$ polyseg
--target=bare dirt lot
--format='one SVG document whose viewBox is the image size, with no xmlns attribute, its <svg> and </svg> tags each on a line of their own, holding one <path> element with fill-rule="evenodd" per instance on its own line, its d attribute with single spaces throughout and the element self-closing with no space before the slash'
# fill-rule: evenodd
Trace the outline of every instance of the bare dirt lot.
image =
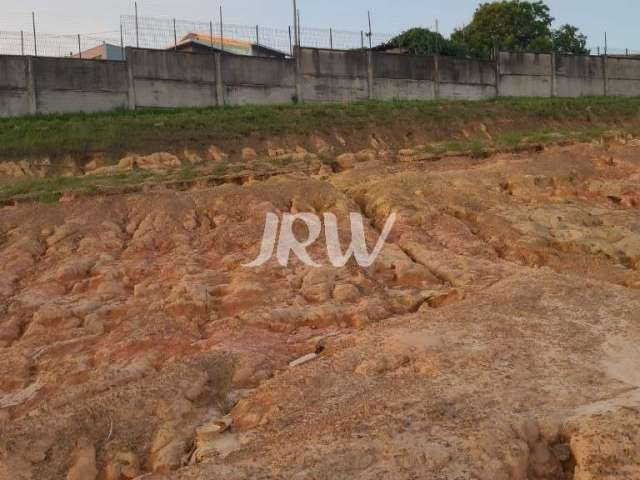
<svg viewBox="0 0 640 480">
<path fill-rule="evenodd" d="M 422 161 L 409 150 L 389 159 L 378 145 L 312 172 L 246 179 L 239 184 L 195 185 L 188 191 L 156 190 L 146 193 L 66 198 L 56 204 L 21 204 L 0 208 L 0 480 L 238 479 L 251 478 L 322 479 L 530 479 L 621 480 L 640 478 L 640 145 L 638 140 L 609 145 L 586 143 L 534 152 L 496 154 L 483 159 L 461 156 Z M 334 212 L 347 243 L 349 212 L 362 212 L 368 221 L 365 231 L 372 246 L 391 211 L 399 217 L 377 262 L 367 269 L 351 263 L 339 270 L 329 266 L 322 240 L 308 250 L 323 268 L 311 268 L 296 260 L 284 269 L 275 260 L 255 270 L 240 266 L 257 257 L 267 213 Z M 319 355 L 306 363 L 290 367 L 290 362 L 310 353 Z"/>
</svg>

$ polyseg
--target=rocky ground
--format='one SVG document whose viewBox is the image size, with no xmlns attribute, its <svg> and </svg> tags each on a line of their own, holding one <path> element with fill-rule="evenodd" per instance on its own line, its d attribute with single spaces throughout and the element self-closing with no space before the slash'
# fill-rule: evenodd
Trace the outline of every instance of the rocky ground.
<svg viewBox="0 0 640 480">
<path fill-rule="evenodd" d="M 79 480 L 254 478 L 321 479 L 530 479 L 620 480 L 640 477 L 640 148 L 633 142 L 553 147 L 537 153 L 499 154 L 483 159 L 456 157 L 424 160 L 408 149 L 392 156 L 374 138 L 368 151 L 344 155 L 308 174 L 276 175 L 216 186 L 196 184 L 190 191 L 157 190 L 138 194 L 64 198 L 61 203 L 6 206 L 0 214 L 0 480 L 62 479 Z M 329 266 L 323 240 L 309 250 L 321 268 L 310 268 L 295 260 L 285 269 L 274 261 L 254 270 L 241 266 L 257 257 L 267 213 L 334 212 L 347 243 L 349 212 L 362 212 L 367 219 L 366 234 L 372 246 L 391 211 L 399 217 L 377 263 L 366 269 L 351 263 L 339 270 Z"/>
</svg>

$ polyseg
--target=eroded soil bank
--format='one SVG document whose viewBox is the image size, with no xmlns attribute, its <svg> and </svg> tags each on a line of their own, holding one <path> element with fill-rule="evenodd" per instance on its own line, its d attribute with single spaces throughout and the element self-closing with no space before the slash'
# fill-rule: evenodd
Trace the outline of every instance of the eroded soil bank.
<svg viewBox="0 0 640 480">
<path fill-rule="evenodd" d="M 317 152 L 308 172 L 246 176 L 242 183 L 188 184 L 186 192 L 157 187 L 145 193 L 69 196 L 54 204 L 19 203 L 0 210 L 0 479 L 99 479 L 312 478 L 537 479 L 618 480 L 640 477 L 640 146 L 624 135 L 612 143 L 594 142 L 478 158 L 466 156 L 427 158 L 415 149 L 386 156 L 384 142 L 366 145 L 325 165 Z M 366 232 L 372 246 L 391 211 L 399 217 L 377 262 L 367 269 L 352 263 L 338 270 L 328 265 L 323 240 L 308 250 L 324 268 L 310 268 L 296 260 L 284 269 L 275 260 L 255 270 L 240 266 L 257 257 L 267 213 L 334 212 L 345 244 L 349 239 L 349 212 L 361 212 L 367 219 Z M 289 363 L 312 352 L 319 356 L 300 366 Z"/>
</svg>

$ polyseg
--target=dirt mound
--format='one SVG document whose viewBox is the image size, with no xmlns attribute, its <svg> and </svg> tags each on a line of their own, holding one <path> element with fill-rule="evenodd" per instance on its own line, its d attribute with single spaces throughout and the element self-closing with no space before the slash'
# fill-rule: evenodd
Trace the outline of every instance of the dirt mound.
<svg viewBox="0 0 640 480">
<path fill-rule="evenodd" d="M 640 322 L 640 165 L 637 146 L 582 145 L 553 148 L 540 153 L 503 154 L 480 160 L 461 156 L 424 162 L 408 151 L 404 162 L 377 156 L 343 159 L 342 173 L 284 175 L 209 188 L 81 198 L 52 205 L 18 205 L 0 211 L 0 479 L 133 479 L 267 478 L 622 479 L 640 477 L 640 376 Z M 286 269 L 273 260 L 258 268 L 242 267 L 259 255 L 266 215 L 305 213 L 335 213 L 344 246 L 350 239 L 349 213 L 363 213 L 368 244 L 374 245 L 390 213 L 398 217 L 382 253 L 371 267 L 361 268 L 353 261 L 338 269 L 329 264 L 324 236 L 307 250 L 322 267 L 313 269 L 294 257 Z M 309 233 L 297 224 L 298 239 Z"/>
</svg>

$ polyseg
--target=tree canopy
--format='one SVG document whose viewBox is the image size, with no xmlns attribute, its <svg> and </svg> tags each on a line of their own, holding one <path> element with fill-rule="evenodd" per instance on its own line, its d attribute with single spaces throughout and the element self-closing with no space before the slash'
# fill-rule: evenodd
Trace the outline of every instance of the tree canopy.
<svg viewBox="0 0 640 480">
<path fill-rule="evenodd" d="M 440 54 L 450 56 L 463 56 L 465 53 L 465 47 L 458 43 L 448 39 L 438 33 L 425 28 L 412 28 L 395 37 L 389 42 L 379 47 L 381 49 L 397 48 L 405 50 L 407 54 L 418 55 L 427 55 Z"/>
<path fill-rule="evenodd" d="M 520 0 L 502 0 L 480 5 L 475 12 L 472 21 L 465 27 L 454 32 L 451 37 L 451 41 L 460 46 L 470 55 L 478 57 L 489 57 L 497 50 L 516 52 L 548 53 L 554 50 L 559 53 L 586 54 L 586 37 L 580 33 L 578 28 L 571 25 L 563 25 L 560 29 L 553 31 L 552 26 L 553 19 L 549 7 L 541 0 L 528 1 Z"/>
<path fill-rule="evenodd" d="M 558 53 L 580 55 L 588 55 L 591 51 L 586 48 L 587 41 L 587 37 L 579 32 L 577 28 L 571 25 L 566 24 L 553 32 L 553 49 Z"/>
</svg>

